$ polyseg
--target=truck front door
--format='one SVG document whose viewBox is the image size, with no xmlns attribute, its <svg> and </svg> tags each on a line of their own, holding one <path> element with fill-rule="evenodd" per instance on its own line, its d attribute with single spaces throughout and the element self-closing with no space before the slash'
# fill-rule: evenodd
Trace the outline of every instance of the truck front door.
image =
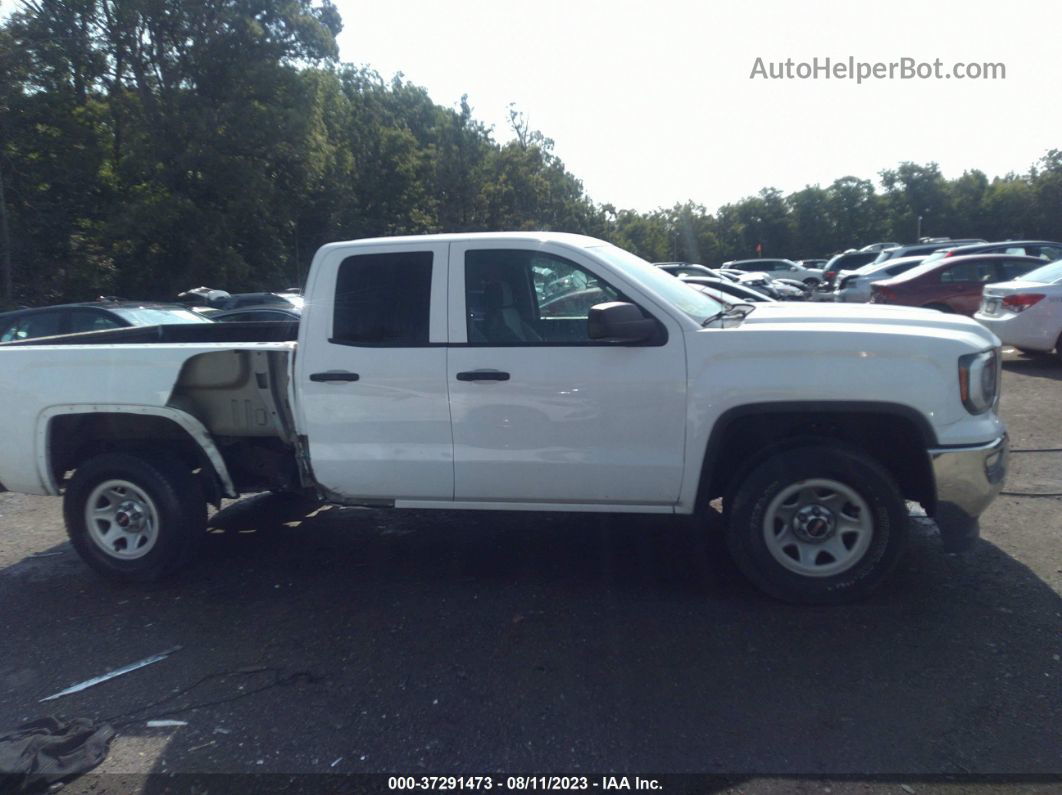
<svg viewBox="0 0 1062 795">
<path fill-rule="evenodd" d="M 683 473 L 686 409 L 685 340 L 678 329 L 651 344 L 628 346 L 604 343 L 588 338 L 587 317 L 591 305 L 626 299 L 591 258 L 551 253 L 532 240 L 523 247 L 486 241 L 453 243 L 450 270 L 450 342 L 448 373 L 453 428 L 456 501 L 669 506 L 677 501 Z"/>
</svg>

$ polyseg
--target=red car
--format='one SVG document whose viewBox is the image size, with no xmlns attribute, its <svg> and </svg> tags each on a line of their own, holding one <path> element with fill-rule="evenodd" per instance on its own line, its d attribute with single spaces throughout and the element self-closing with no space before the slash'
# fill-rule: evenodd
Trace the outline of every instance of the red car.
<svg viewBox="0 0 1062 795">
<path fill-rule="evenodd" d="M 921 307 L 973 316 L 981 302 L 982 292 L 985 284 L 1012 280 L 1044 264 L 1046 260 L 1037 257 L 997 254 L 983 254 L 946 258 L 924 263 L 898 276 L 871 284 L 871 302 Z"/>
</svg>

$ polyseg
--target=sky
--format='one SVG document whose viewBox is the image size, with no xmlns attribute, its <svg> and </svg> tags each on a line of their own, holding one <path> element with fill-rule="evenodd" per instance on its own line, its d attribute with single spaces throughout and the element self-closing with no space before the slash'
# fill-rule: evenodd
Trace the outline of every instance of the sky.
<svg viewBox="0 0 1062 795">
<path fill-rule="evenodd" d="M 991 176 L 1024 171 L 1049 149 L 1062 146 L 1062 105 L 1056 97 L 1062 81 L 1062 60 L 1057 45 L 1062 3 L 1039 0 L 963 0 L 857 2 L 832 0 L 734 0 L 699 2 L 692 0 L 538 0 L 529 3 L 506 0 L 335 0 L 345 24 L 339 39 L 341 60 L 371 66 L 388 78 L 399 71 L 443 105 L 455 106 L 466 93 L 478 119 L 494 127 L 496 140 L 508 141 L 507 107 L 513 102 L 532 125 L 555 141 L 555 151 L 595 201 L 645 211 L 692 199 L 711 210 L 770 186 L 788 192 L 848 175 L 869 178 L 904 161 L 937 162 L 949 178 L 976 167 Z M 808 61 L 814 58 L 835 60 L 943 62 L 945 71 L 958 61 L 1003 63 L 1005 80 L 774 80 L 750 79 L 755 62 Z M 14 0 L 0 0 L 0 15 L 16 6 Z"/>
<path fill-rule="evenodd" d="M 1062 3 L 1015 0 L 840 2 L 833 0 L 729 0 L 725 2 L 596 0 L 513 2 L 506 0 L 395 0 L 389 3 L 336 0 L 346 26 L 339 39 L 342 60 L 369 64 L 387 77 L 397 72 L 427 89 L 436 103 L 452 106 L 466 93 L 478 119 L 494 125 L 497 139 L 508 140 L 507 107 L 512 102 L 555 144 L 555 150 L 594 200 L 643 211 L 692 199 L 713 210 L 771 185 L 786 193 L 848 175 L 870 178 L 902 161 L 937 162 L 949 178 L 976 167 L 991 176 L 1024 171 L 1050 148 L 1062 148 L 1062 105 L 1057 98 L 1062 72 L 1057 33 L 1062 22 Z M 953 79 L 853 81 L 749 79 L 756 61 L 808 60 L 815 57 L 861 61 L 942 60 L 946 70 L 955 62 L 1003 62 L 1006 80 L 974 81 Z"/>
</svg>

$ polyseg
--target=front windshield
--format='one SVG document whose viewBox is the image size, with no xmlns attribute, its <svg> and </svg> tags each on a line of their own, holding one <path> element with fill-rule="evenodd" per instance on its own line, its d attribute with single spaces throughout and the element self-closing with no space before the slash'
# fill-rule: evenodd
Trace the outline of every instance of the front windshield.
<svg viewBox="0 0 1062 795">
<path fill-rule="evenodd" d="M 1023 281 L 1034 282 L 1046 284 L 1050 284 L 1062 281 L 1062 259 L 1037 268 L 1019 277 L 1018 280 Z"/>
<path fill-rule="evenodd" d="M 138 307 L 120 307 L 109 310 L 136 326 L 143 326 L 173 324 L 207 323 L 214 322 L 206 317 L 190 310 L 178 308 Z"/>
<path fill-rule="evenodd" d="M 706 294 L 692 289 L 685 283 L 637 256 L 612 245 L 592 246 L 587 249 L 638 282 L 645 285 L 699 324 L 713 316 L 726 311 L 726 307 Z"/>
</svg>

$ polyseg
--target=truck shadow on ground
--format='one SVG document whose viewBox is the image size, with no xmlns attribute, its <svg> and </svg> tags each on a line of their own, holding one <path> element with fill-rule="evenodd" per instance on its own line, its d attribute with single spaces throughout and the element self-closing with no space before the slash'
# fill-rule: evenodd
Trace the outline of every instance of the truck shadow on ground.
<svg viewBox="0 0 1062 795">
<path fill-rule="evenodd" d="M 936 539 L 919 533 L 893 579 L 867 602 L 843 607 L 811 608 L 780 604 L 758 595 L 735 571 L 717 534 L 676 519 L 614 516 L 388 511 L 328 508 L 265 496 L 238 503 L 215 515 L 201 561 L 168 582 L 117 588 L 66 562 L 61 577 L 19 577 L 1 590 L 8 640 L 42 667 L 61 654 L 61 661 L 12 705 L 13 715 L 39 714 L 37 699 L 61 686 L 180 643 L 173 659 L 65 699 L 63 713 L 104 717 L 139 710 L 122 734 L 163 740 L 153 771 L 207 773 L 494 772 L 663 771 L 729 774 L 1058 774 L 1059 633 L 1062 599 L 1033 573 L 988 542 L 962 557 L 944 555 Z M 216 673 L 220 675 L 165 704 L 189 725 L 176 729 L 148 730 L 143 723 L 161 710 L 141 708 Z M 146 792 L 169 790 L 166 778 L 147 782 Z"/>
<path fill-rule="evenodd" d="M 1058 381 L 1062 380 L 1062 362 L 1056 356 L 1048 354 L 1038 355 L 1020 354 L 1004 358 L 1002 365 L 1005 370 L 1021 375 Z"/>
</svg>

